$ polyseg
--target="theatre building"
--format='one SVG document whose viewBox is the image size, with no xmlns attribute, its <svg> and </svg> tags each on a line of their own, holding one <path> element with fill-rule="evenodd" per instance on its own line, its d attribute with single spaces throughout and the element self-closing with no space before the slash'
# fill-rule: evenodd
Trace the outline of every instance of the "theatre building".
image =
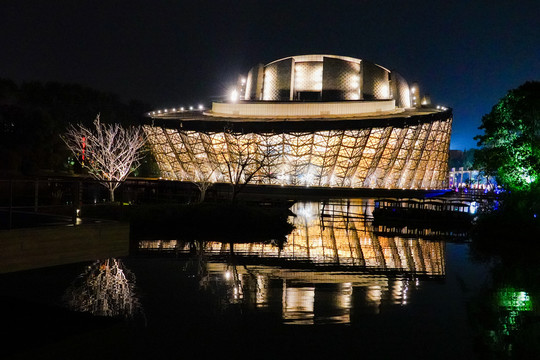
<svg viewBox="0 0 540 360">
<path fill-rule="evenodd" d="M 409 84 L 399 73 L 362 59 L 330 55 L 304 55 L 289 57 L 253 67 L 241 80 L 228 101 L 214 102 L 209 110 L 192 110 L 180 108 L 158 110 L 148 113 L 149 122 L 143 127 L 164 179 L 188 181 L 237 182 L 248 181 L 253 184 L 293 186 L 408 189 L 439 189 L 447 186 L 449 145 L 452 119 L 452 109 L 431 106 L 427 97 L 421 97 L 418 86 Z"/>
</svg>

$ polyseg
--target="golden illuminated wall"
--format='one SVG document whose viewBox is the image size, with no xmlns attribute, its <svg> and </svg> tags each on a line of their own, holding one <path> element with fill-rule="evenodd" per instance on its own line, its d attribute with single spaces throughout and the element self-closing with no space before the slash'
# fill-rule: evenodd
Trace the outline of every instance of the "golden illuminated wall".
<svg viewBox="0 0 540 360">
<path fill-rule="evenodd" d="M 294 91 L 309 91 L 318 92 L 322 91 L 323 85 L 323 62 L 296 62 L 294 65 Z"/>
<path fill-rule="evenodd" d="M 147 137 L 157 161 L 164 179 L 191 181 L 203 178 L 215 182 L 230 182 L 229 168 L 238 168 L 239 163 L 246 163 L 247 167 L 243 173 L 244 177 L 255 171 L 251 184 L 260 184 L 304 186 L 409 189 L 437 189 L 446 187 L 448 153 L 451 125 L 451 118 L 401 127 L 389 126 L 350 130 L 335 130 L 275 133 L 247 133 L 191 131 L 149 126 L 144 127 Z"/>
<path fill-rule="evenodd" d="M 264 71 L 263 100 L 268 101 L 286 101 L 290 100 L 291 78 L 293 71 L 293 60 L 291 59 L 285 60 L 273 63 L 266 66 Z"/>
<path fill-rule="evenodd" d="M 406 80 L 398 73 L 393 71 L 391 74 L 391 96 L 396 102 L 396 106 L 400 108 L 407 108 L 411 107 L 410 94 L 410 89 L 408 84 Z"/>
<path fill-rule="evenodd" d="M 324 57 L 323 89 L 322 96 L 322 100 L 331 100 L 335 99 L 346 100 L 359 100 L 361 97 L 361 91 L 360 63 L 352 62 L 336 58 Z"/>
<path fill-rule="evenodd" d="M 260 100 L 262 96 L 262 86 L 264 74 L 264 68 L 261 63 L 250 70 L 247 76 L 245 92 L 244 97 L 245 100 Z"/>
<path fill-rule="evenodd" d="M 375 64 L 364 61 L 362 64 L 362 72 L 363 86 L 362 88 L 363 98 L 367 100 L 374 99 L 386 99 L 390 98 L 389 71 Z"/>
</svg>

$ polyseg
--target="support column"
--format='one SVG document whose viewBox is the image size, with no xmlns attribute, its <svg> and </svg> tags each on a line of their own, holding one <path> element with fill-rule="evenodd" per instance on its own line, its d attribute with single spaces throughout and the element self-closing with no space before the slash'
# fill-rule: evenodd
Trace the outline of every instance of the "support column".
<svg viewBox="0 0 540 360">
<path fill-rule="evenodd" d="M 34 212 L 38 213 L 38 207 L 39 189 L 39 180 L 36 178 L 34 185 Z"/>
</svg>

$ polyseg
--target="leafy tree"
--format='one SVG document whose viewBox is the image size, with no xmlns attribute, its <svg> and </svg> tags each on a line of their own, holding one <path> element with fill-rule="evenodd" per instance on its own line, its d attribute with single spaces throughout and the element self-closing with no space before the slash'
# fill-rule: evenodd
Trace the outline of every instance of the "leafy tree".
<svg viewBox="0 0 540 360">
<path fill-rule="evenodd" d="M 475 155 L 475 166 L 489 174 L 495 175 L 499 183 L 511 191 L 518 191 L 529 192 L 538 190 L 540 181 L 540 82 L 527 82 L 515 89 L 511 90 L 494 106 L 489 114 L 484 115 L 480 129 L 484 130 L 484 134 L 474 137 L 478 141 L 478 145 L 482 147 Z"/>
</svg>

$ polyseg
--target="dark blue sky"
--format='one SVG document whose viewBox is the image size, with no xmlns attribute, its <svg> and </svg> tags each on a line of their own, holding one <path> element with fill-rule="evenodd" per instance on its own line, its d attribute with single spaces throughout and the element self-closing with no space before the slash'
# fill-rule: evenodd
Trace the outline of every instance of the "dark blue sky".
<svg viewBox="0 0 540 360">
<path fill-rule="evenodd" d="M 491 0 L 417 1 L 413 0 L 299 1 L 207 1 L 201 0 L 177 1 L 60 1 L 2 0 L 0 4 L 0 76 L 20 82 L 33 80 L 81 83 L 105 91 L 116 93 L 126 99 L 136 98 L 160 107 L 206 103 L 224 94 L 237 77 L 259 62 L 266 63 L 285 56 L 315 53 L 325 53 L 363 58 L 398 71 L 410 82 L 417 81 L 434 103 L 454 108 L 454 120 L 451 149 L 475 148 L 481 117 L 509 90 L 528 80 L 540 80 L 540 0 Z"/>
</svg>

